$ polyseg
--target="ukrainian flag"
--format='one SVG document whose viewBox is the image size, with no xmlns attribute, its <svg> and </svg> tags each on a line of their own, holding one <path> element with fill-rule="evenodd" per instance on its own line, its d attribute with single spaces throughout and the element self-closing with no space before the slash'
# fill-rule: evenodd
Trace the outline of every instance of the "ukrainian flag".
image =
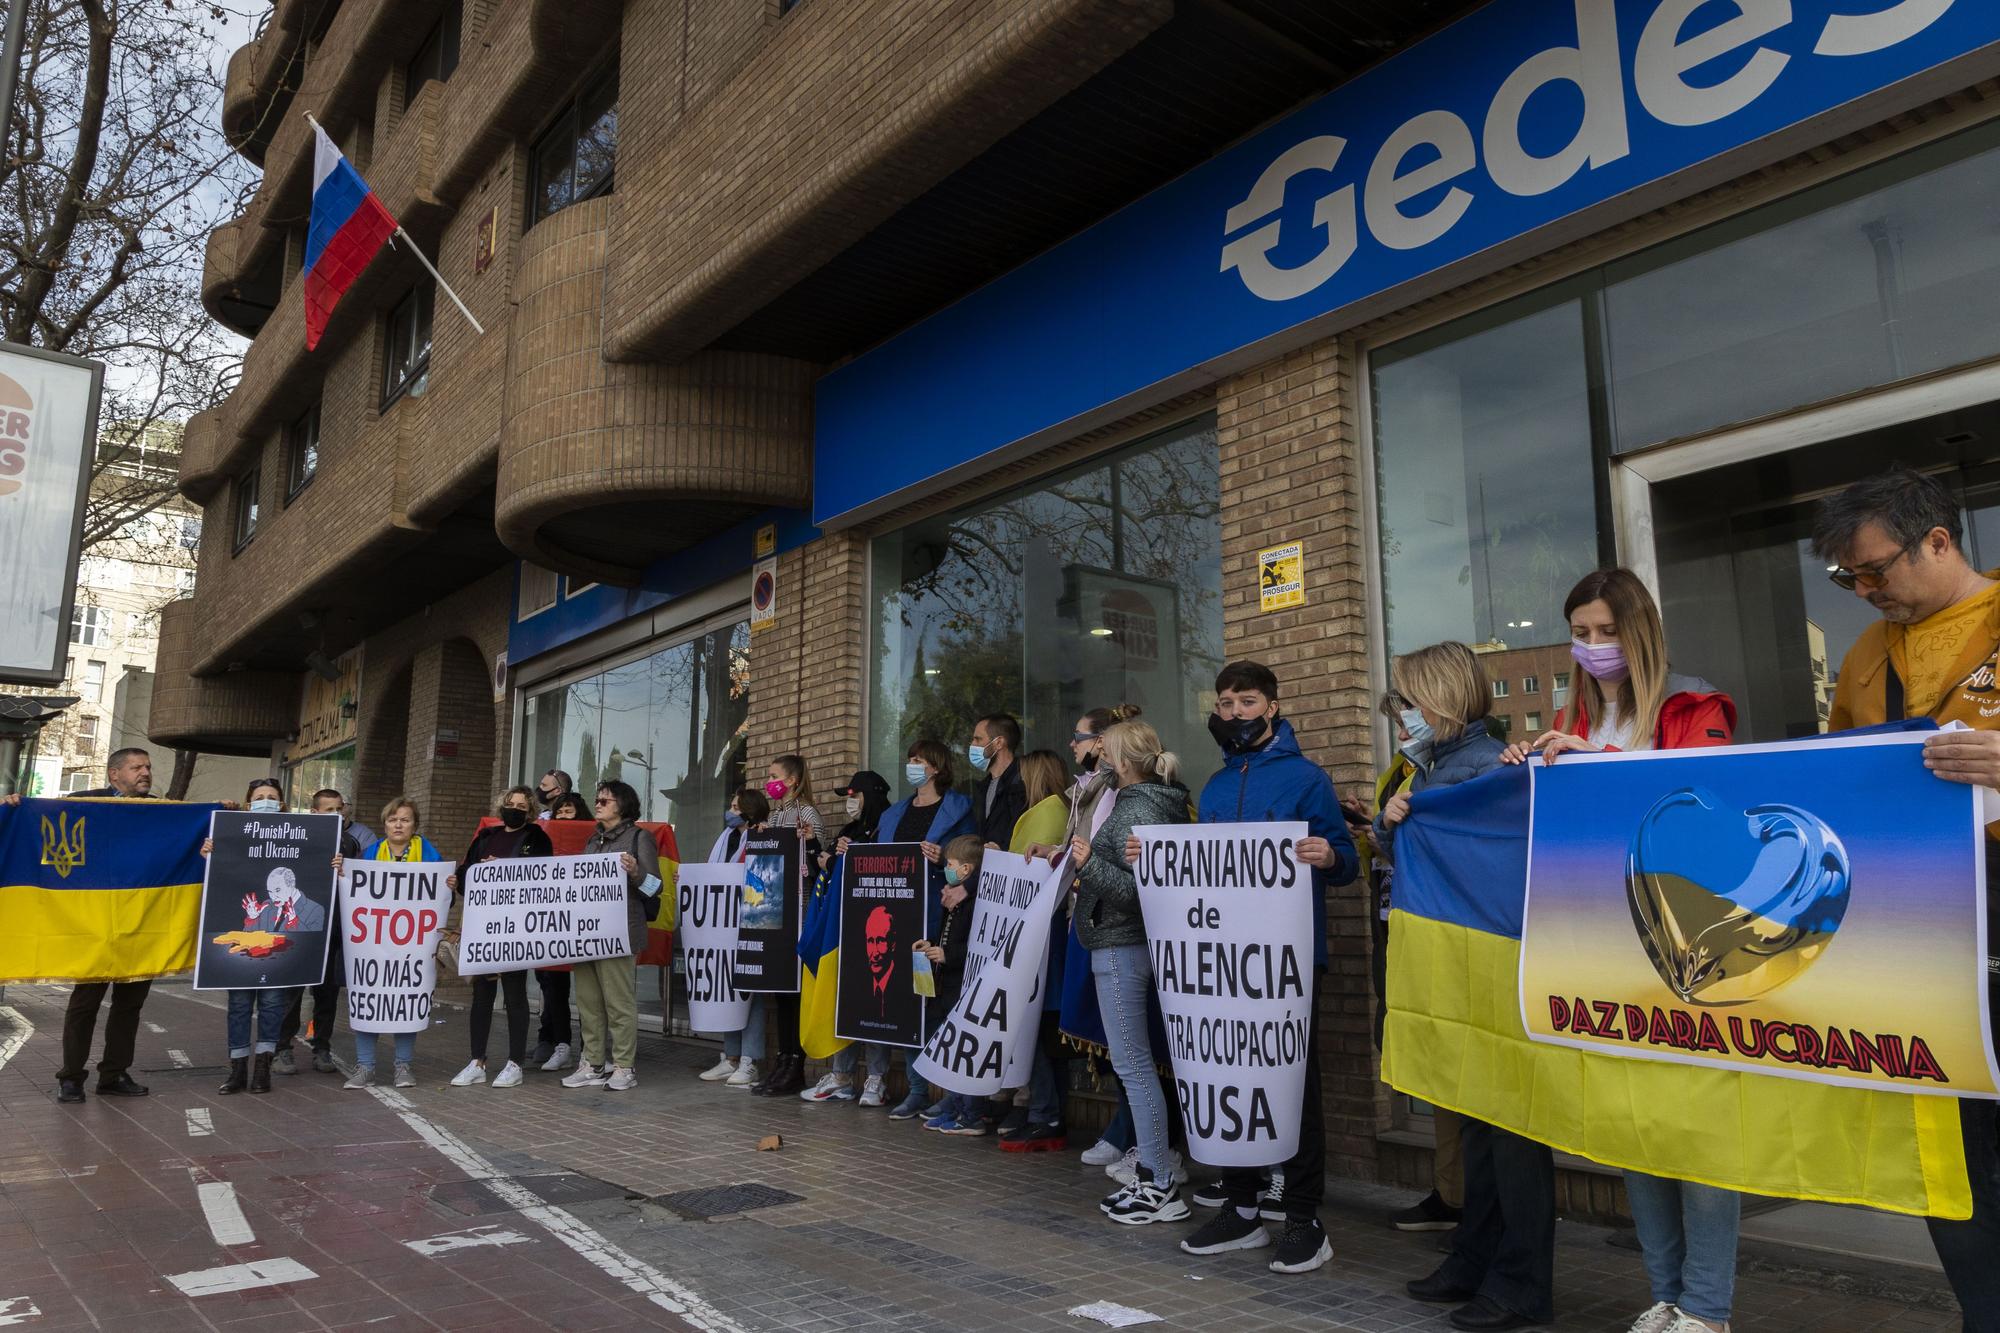
<svg viewBox="0 0 2000 1333">
<path fill-rule="evenodd" d="M 205 863 L 199 853 L 216 804 L 109 799 L 26 799 L 16 806 L 0 805 L 0 966 L 0 983 L 38 981 L 108 981 L 149 979 L 192 968 Z"/>
<path fill-rule="evenodd" d="M 844 857 L 837 857 L 828 869 L 813 876 L 808 892 L 796 951 L 803 965 L 800 995 L 800 1045 L 806 1056 L 816 1059 L 829 1058 L 850 1043 L 835 1036 L 835 1004 L 839 971 L 840 888 L 844 869 Z"/>
<path fill-rule="evenodd" d="M 1414 797 L 1409 819 L 1396 830 L 1383 1079 L 1399 1091 L 1602 1164 L 1755 1194 L 1870 1206 L 1908 1214 L 1967 1219 L 1972 1201 L 1954 1099 L 1847 1088 L 1778 1077 L 1600 1054 L 1529 1041 L 1522 1026 L 1518 984 L 1530 819 L 1529 774 L 1518 767 Z"/>
</svg>

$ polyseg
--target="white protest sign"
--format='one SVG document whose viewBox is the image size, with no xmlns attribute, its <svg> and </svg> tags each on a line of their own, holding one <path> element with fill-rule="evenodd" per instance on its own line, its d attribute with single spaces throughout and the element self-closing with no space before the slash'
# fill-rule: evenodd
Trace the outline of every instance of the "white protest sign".
<svg viewBox="0 0 2000 1333">
<path fill-rule="evenodd" d="M 425 1031 L 429 1027 L 436 972 L 436 949 L 452 898 L 445 882 L 452 870 L 450 864 L 355 860 L 345 863 L 340 909 L 349 1027 L 359 1033 L 401 1033 Z"/>
<path fill-rule="evenodd" d="M 1243 1168 L 1282 1164 L 1296 1153 L 1311 1025 L 1313 930 L 1311 867 L 1298 860 L 1296 846 L 1309 832 L 1304 822 L 1137 827 L 1142 852 L 1134 870 L 1190 1155 L 1210 1166 Z"/>
<path fill-rule="evenodd" d="M 465 878 L 459 968 L 460 975 L 479 975 L 628 956 L 633 953 L 628 927 L 626 875 L 616 852 L 592 855 L 497 859 L 470 865 Z"/>
<path fill-rule="evenodd" d="M 726 1033 L 741 1030 L 748 1020 L 750 996 L 736 989 L 736 959 L 742 915 L 742 894 L 747 881 L 747 866 L 737 863 L 683 863 L 678 870 L 678 935 L 689 1000 L 689 1023 L 698 1032 Z"/>
<path fill-rule="evenodd" d="M 969 931 L 964 974 L 958 998 L 913 1063 L 912 1070 L 942 1089 L 971 1095 L 989 1095 L 1024 1081 L 1039 1032 L 1051 919 L 1062 885 L 1062 867 L 991 849 L 985 853 Z"/>
</svg>

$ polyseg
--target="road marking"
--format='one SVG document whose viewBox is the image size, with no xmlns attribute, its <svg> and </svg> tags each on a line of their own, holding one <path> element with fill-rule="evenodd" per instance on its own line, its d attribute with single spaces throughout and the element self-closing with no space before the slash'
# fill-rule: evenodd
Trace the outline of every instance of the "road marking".
<svg viewBox="0 0 2000 1333">
<path fill-rule="evenodd" d="M 275 1258 L 169 1276 L 167 1280 L 189 1298 L 250 1290 L 315 1279 L 318 1275 L 293 1258 Z"/>
<path fill-rule="evenodd" d="M 29 1168 L 0 1175 L 0 1185 L 9 1185 L 46 1182 L 95 1176 L 98 1168 L 94 1165 L 73 1169 L 68 1169 L 52 1166 Z"/>
<path fill-rule="evenodd" d="M 17 1010 L 9 1006 L 0 1006 L 0 1016 L 8 1020 L 13 1032 L 0 1039 L 0 1069 L 4 1069 L 11 1059 L 24 1047 L 34 1031 L 32 1024 Z"/>
<path fill-rule="evenodd" d="M 746 1333 L 742 1326 L 703 1299 L 698 1293 L 619 1248 L 564 1209 L 546 1204 L 529 1190 L 502 1176 L 486 1159 L 459 1138 L 414 1112 L 401 1112 L 401 1119 L 464 1173 L 481 1182 L 526 1221 L 535 1223 L 599 1270 L 655 1304 L 708 1333 Z M 386 1105 L 408 1102 L 388 1089 L 373 1088 L 368 1090 Z"/>
<path fill-rule="evenodd" d="M 0 1326 L 8 1326 L 23 1323 L 40 1316 L 41 1312 L 29 1297 L 16 1297 L 14 1298 L 0 1298 Z"/>
<path fill-rule="evenodd" d="M 190 1136 L 199 1137 L 212 1135 L 214 1131 L 211 1111 L 207 1108 L 188 1108 L 186 1112 L 187 1131 Z"/>
<path fill-rule="evenodd" d="M 461 1232 L 442 1235 L 426 1239 L 407 1241 L 405 1245 L 420 1255 L 433 1256 L 463 1249 L 488 1246 L 501 1246 L 529 1243 L 530 1238 L 514 1231 L 501 1229 L 495 1224 Z"/>
<path fill-rule="evenodd" d="M 169 1049 L 168 1054 L 170 1059 L 176 1067 L 184 1069 L 193 1068 L 193 1062 L 190 1057 L 185 1051 L 178 1049 Z"/>
<path fill-rule="evenodd" d="M 163 1026 L 149 1020 L 143 1024 L 151 1034 L 158 1035 L 166 1035 L 167 1029 Z"/>
<path fill-rule="evenodd" d="M 226 1182 L 197 1182 L 199 1199 L 211 1233 L 218 1244 L 228 1246 L 254 1243 L 255 1235 L 243 1213 L 233 1185 Z"/>
</svg>

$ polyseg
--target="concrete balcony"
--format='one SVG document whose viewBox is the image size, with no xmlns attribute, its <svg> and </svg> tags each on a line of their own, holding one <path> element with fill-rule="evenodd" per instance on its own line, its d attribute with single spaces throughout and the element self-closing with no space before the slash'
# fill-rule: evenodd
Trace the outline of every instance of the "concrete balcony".
<svg viewBox="0 0 2000 1333">
<path fill-rule="evenodd" d="M 227 402 L 195 414 L 187 422 L 183 434 L 178 488 L 183 496 L 197 503 L 205 503 L 222 487 L 228 476 L 222 465 L 225 454 L 225 442 L 230 438 L 226 422 Z"/>
<path fill-rule="evenodd" d="M 687 546 L 767 505 L 804 505 L 809 488 L 812 364 L 749 353 L 704 353 L 676 366 L 610 364 L 602 359 L 601 332 L 610 198 L 581 203 L 544 220 L 524 237 L 516 287 L 512 364 L 500 450 L 495 525 L 512 551 L 558 571 L 606 582 L 632 584 L 651 560 Z"/>
<path fill-rule="evenodd" d="M 237 261 L 253 235 L 245 218 L 239 218 L 212 231 L 205 244 L 201 299 L 204 308 L 211 318 L 239 335 L 254 338 L 273 312 L 280 289 L 278 267 L 282 262 L 282 252 L 256 274 L 247 274 Z"/>
<path fill-rule="evenodd" d="M 224 138 L 248 160 L 261 165 L 274 131 L 289 106 L 289 94 L 295 86 L 309 20 L 316 14 L 324 14 L 326 6 L 310 0 L 278 0 L 258 38 L 233 53 L 226 68 L 222 116 Z"/>
<path fill-rule="evenodd" d="M 433 190 L 437 154 L 439 109 L 447 85 L 427 81 L 407 106 L 376 150 L 370 184 L 391 215 L 407 230 L 428 243 L 448 212 Z"/>
<path fill-rule="evenodd" d="M 160 612 L 160 636 L 148 737 L 154 745 L 209 753 L 254 756 L 269 754 L 274 743 L 290 736 L 297 726 L 301 677 L 294 672 L 234 671 L 200 678 L 192 674 L 207 628 L 194 600 L 181 600 L 169 604 Z"/>
</svg>

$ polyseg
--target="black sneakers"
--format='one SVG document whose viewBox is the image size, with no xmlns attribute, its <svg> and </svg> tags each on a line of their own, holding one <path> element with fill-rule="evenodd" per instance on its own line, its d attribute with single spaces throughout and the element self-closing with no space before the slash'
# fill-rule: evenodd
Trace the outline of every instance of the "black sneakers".
<svg viewBox="0 0 2000 1333">
<path fill-rule="evenodd" d="M 1262 1248 L 1270 1244 L 1268 1232 L 1257 1219 L 1242 1217 L 1233 1207 L 1225 1207 L 1179 1245 L 1184 1252 L 1197 1255 L 1210 1255 L 1232 1251 Z"/>
<path fill-rule="evenodd" d="M 1276 1253 L 1269 1265 L 1271 1272 L 1295 1274 L 1313 1271 L 1328 1262 L 1332 1256 L 1332 1247 L 1317 1217 L 1288 1219 L 1279 1240 Z"/>
<path fill-rule="evenodd" d="M 1177 1186 L 1159 1187 L 1146 1169 L 1141 1166 L 1132 1182 L 1106 1198 L 1100 1204 L 1100 1209 L 1115 1222 L 1127 1225 L 1142 1225 L 1183 1220 L 1190 1216 L 1190 1211 Z"/>
<path fill-rule="evenodd" d="M 1398 1230 L 1409 1232 L 1451 1231 L 1459 1222 L 1462 1210 L 1446 1205 L 1437 1191 L 1433 1190 L 1416 1205 L 1392 1216 L 1391 1223 Z"/>
</svg>

